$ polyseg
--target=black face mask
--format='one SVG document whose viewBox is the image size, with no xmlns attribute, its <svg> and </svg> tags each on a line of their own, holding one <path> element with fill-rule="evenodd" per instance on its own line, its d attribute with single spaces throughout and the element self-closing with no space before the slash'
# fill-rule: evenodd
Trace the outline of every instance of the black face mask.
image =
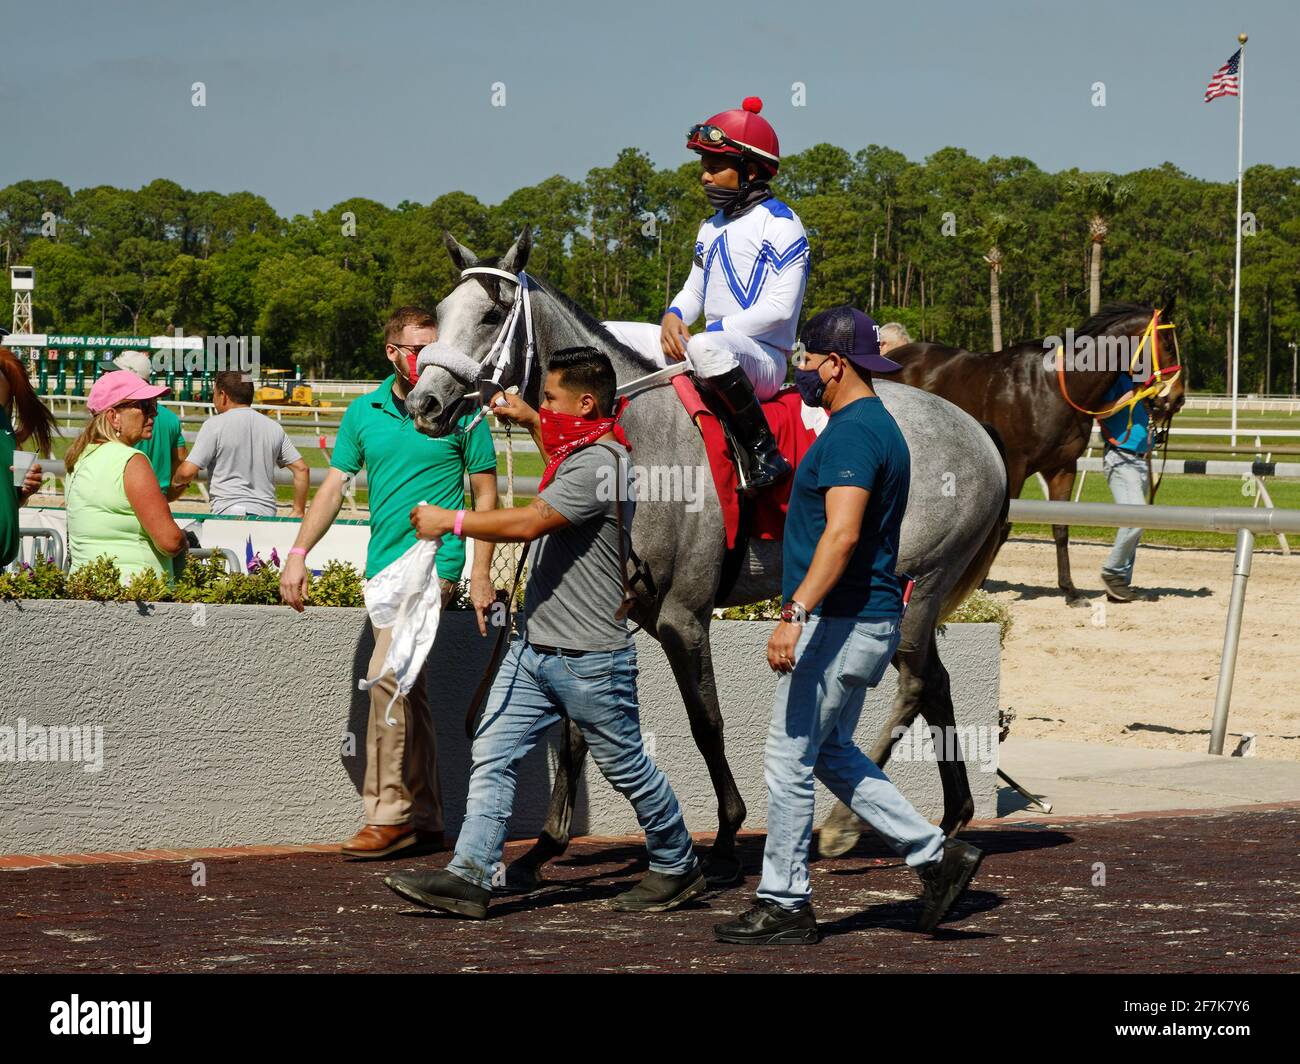
<svg viewBox="0 0 1300 1064">
<path fill-rule="evenodd" d="M 771 197 L 772 193 L 765 184 L 751 183 L 745 187 L 737 189 L 725 189 L 710 185 L 704 188 L 706 197 L 713 208 L 722 211 L 727 218 L 740 217 L 758 204 Z"/>
<path fill-rule="evenodd" d="M 704 190 L 705 194 L 710 206 L 725 213 L 733 206 L 740 195 L 740 189 L 728 189 L 709 184 Z"/>
</svg>

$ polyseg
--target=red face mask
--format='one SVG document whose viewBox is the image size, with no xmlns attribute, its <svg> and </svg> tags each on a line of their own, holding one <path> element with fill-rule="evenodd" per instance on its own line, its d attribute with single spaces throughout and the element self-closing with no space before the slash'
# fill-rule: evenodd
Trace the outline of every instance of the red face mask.
<svg viewBox="0 0 1300 1064">
<path fill-rule="evenodd" d="M 543 445 L 548 456 L 548 462 L 541 481 L 541 487 L 545 487 L 553 477 L 561 461 L 575 451 L 593 442 L 611 431 L 619 442 L 627 446 L 621 427 L 615 423 L 626 404 L 626 398 L 621 398 L 612 417 L 593 419 L 552 411 L 543 407 L 538 410 Z"/>
<path fill-rule="evenodd" d="M 408 378 L 412 384 L 418 383 L 419 373 L 417 366 L 418 353 L 409 353 L 407 356 L 408 370 Z"/>
</svg>

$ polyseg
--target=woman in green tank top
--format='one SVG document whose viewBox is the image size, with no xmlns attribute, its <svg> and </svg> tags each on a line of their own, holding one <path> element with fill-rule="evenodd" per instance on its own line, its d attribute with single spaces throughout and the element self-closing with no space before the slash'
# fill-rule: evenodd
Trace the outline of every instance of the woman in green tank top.
<svg viewBox="0 0 1300 1064">
<path fill-rule="evenodd" d="M 119 370 L 105 374 L 96 381 L 86 402 L 91 419 L 65 455 L 68 546 L 74 568 L 106 555 L 114 560 L 125 583 L 140 572 L 154 572 L 172 581 L 172 557 L 183 550 L 187 540 L 175 522 L 147 456 L 134 449 L 134 444 L 150 437 L 157 408 L 156 398 L 169 389 L 148 384 L 131 372 Z"/>
<path fill-rule="evenodd" d="M 0 348 L 0 482 L 0 567 L 10 564 L 19 552 L 19 510 L 40 487 L 42 472 L 40 463 L 33 463 L 20 486 L 13 483 L 12 469 L 15 461 L 15 451 L 29 439 L 35 439 L 39 455 L 49 455 L 54 420 L 31 386 L 25 364 L 7 348 Z"/>
</svg>

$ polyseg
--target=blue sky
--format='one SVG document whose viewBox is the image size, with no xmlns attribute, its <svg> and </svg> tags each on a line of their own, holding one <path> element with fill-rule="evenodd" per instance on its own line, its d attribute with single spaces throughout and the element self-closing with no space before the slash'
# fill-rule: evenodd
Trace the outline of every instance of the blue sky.
<svg viewBox="0 0 1300 1064">
<path fill-rule="evenodd" d="M 558 173 L 577 179 L 631 145 L 643 147 L 660 167 L 687 161 L 682 142 L 689 124 L 759 94 L 788 154 L 826 140 L 853 151 L 877 142 L 918 158 L 951 144 L 979 155 L 1024 155 L 1043 167 L 1128 170 L 1170 161 L 1196 176 L 1225 181 L 1235 177 L 1236 100 L 1201 103 L 1205 83 L 1246 31 L 1246 161 L 1300 166 L 1295 113 L 1300 97 L 1300 7 L 1291 0 L 1049 3 L 929 0 L 913 4 L 800 0 L 605 2 L 316 2 L 0 0 L 0 183 L 52 176 L 75 188 L 98 184 L 135 187 L 164 176 L 193 189 L 259 192 L 283 215 L 322 209 L 351 196 L 424 202 L 458 189 L 493 204 L 518 187 Z M 205 82 L 207 107 L 191 106 L 191 84 Z M 806 84 L 806 107 L 791 106 L 791 84 Z M 1106 85 L 1106 107 L 1091 105 L 1092 84 Z M 495 82 L 505 83 L 506 107 L 491 106 Z"/>
</svg>

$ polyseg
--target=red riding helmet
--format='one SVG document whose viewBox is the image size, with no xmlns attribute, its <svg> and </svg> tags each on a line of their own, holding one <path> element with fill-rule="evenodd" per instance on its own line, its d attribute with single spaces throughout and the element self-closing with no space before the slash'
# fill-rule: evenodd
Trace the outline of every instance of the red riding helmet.
<svg viewBox="0 0 1300 1064">
<path fill-rule="evenodd" d="M 688 132 L 687 148 L 692 151 L 738 156 L 744 161 L 753 161 L 770 176 L 775 174 L 779 166 L 780 155 L 778 138 L 770 123 L 759 115 L 763 103 L 760 98 L 752 96 L 744 98 L 741 108 L 724 111 L 693 127 Z"/>
</svg>

